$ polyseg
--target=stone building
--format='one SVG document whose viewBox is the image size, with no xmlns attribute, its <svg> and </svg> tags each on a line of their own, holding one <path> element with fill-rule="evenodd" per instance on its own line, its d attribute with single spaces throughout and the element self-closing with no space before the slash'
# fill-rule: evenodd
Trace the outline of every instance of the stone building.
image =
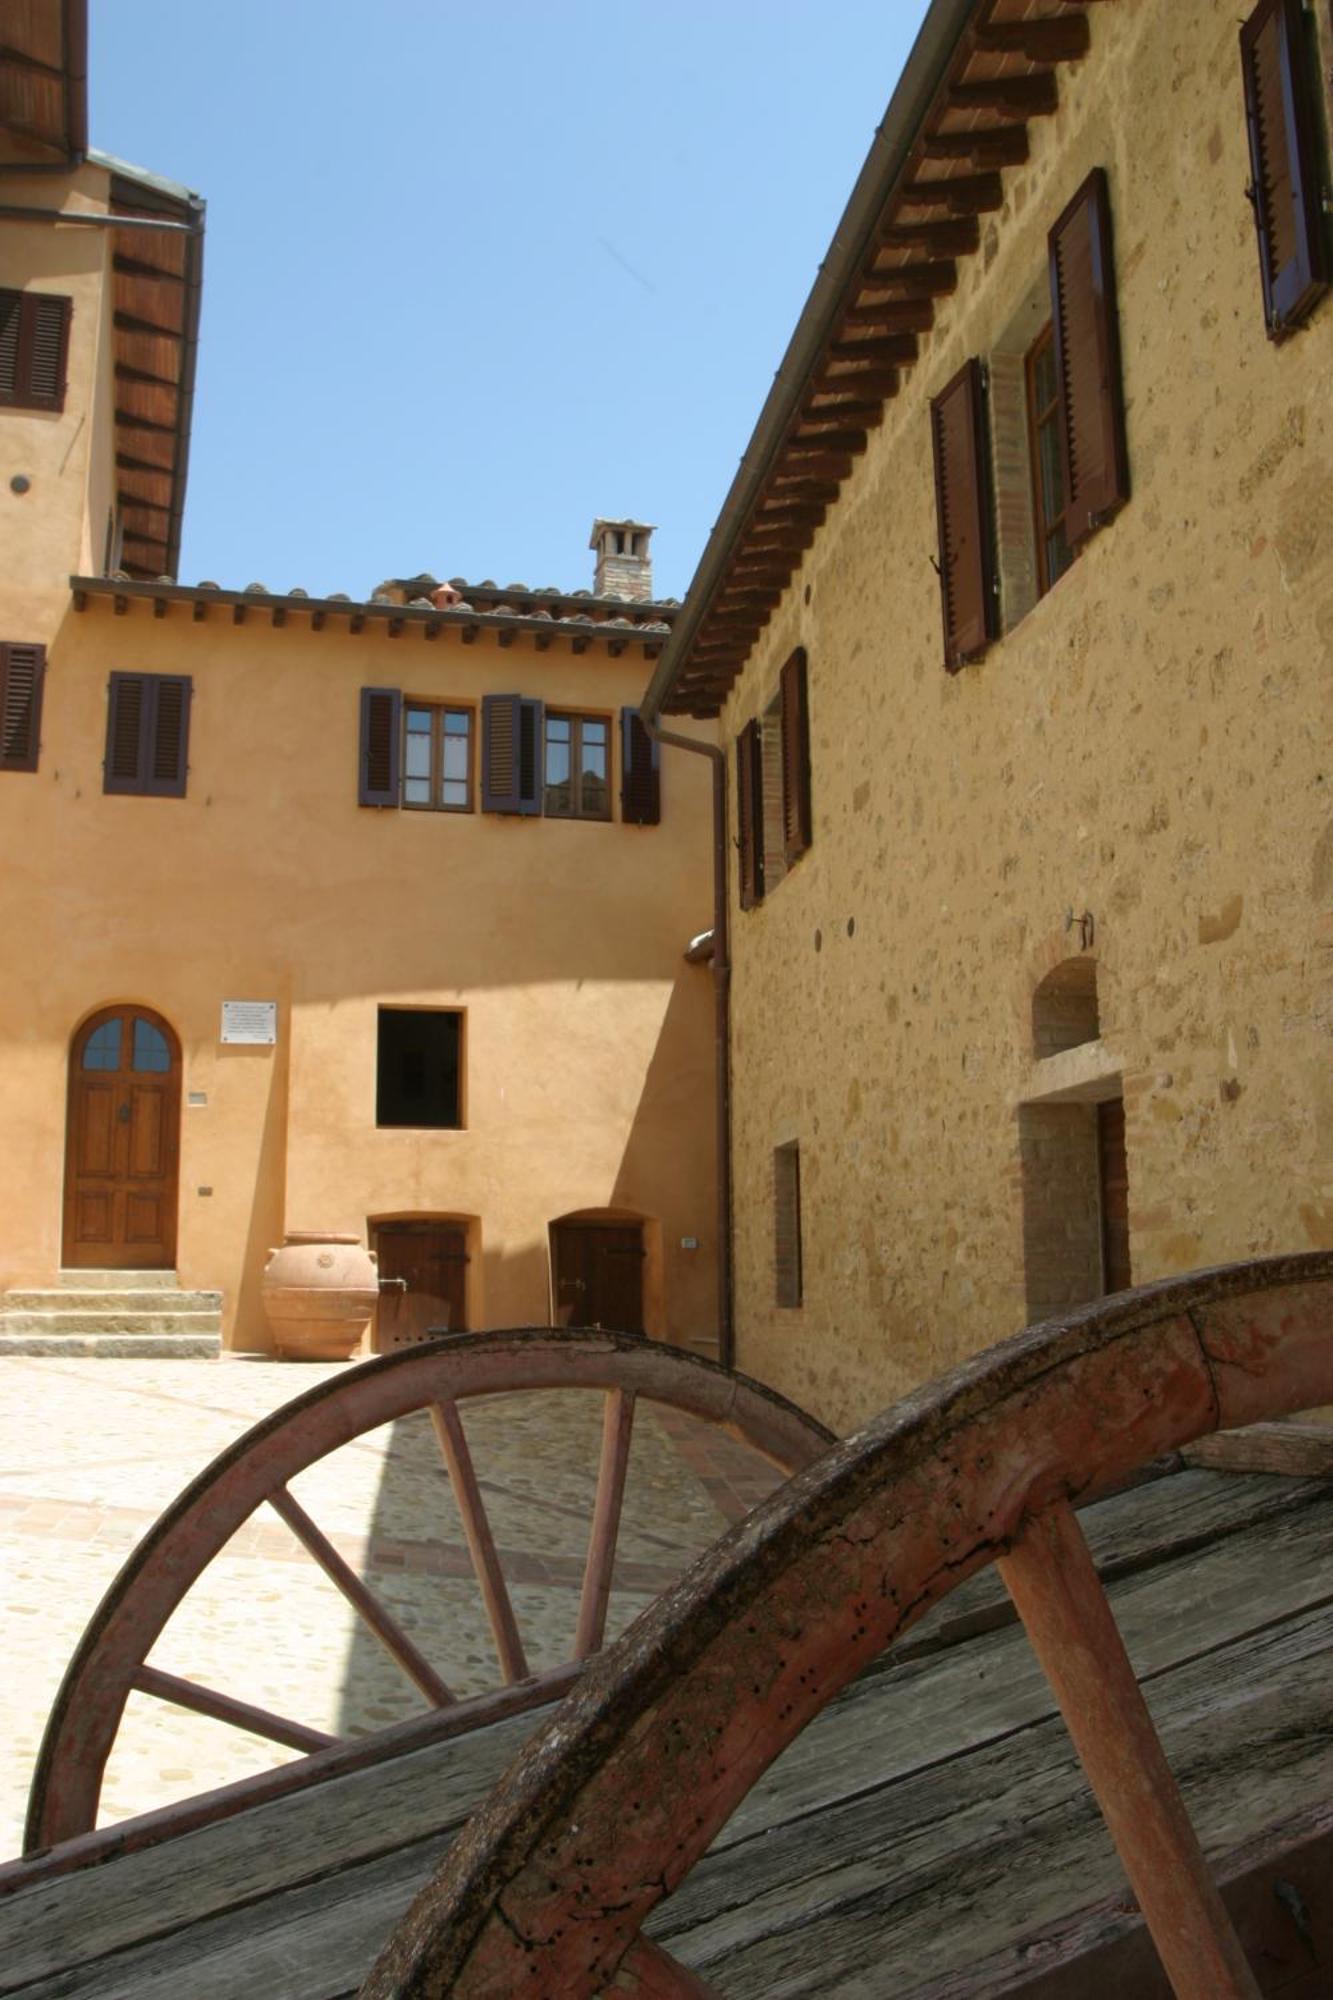
<svg viewBox="0 0 1333 2000">
<path fill-rule="evenodd" d="M 1331 7 L 1272 0 L 1238 11 L 1221 0 L 1123 0 L 1059 7 L 1022 0 L 933 0 L 650 686 L 649 715 L 722 720 L 735 857 L 717 944 L 731 977 L 731 1107 L 737 1363 L 843 1425 L 1030 1319 L 1126 1285 L 1232 1258 L 1333 1243 L 1333 314 L 1329 304 Z"/>
<path fill-rule="evenodd" d="M 251 1350 L 267 1345 L 259 1285 L 268 1251 L 290 1230 L 344 1233 L 377 1246 L 386 1278 L 379 1335 L 396 1342 L 432 1326 L 601 1321 L 707 1347 L 716 1339 L 712 1016 L 708 974 L 682 957 L 709 895 L 708 774 L 702 757 L 658 754 L 635 709 L 676 607 L 653 601 L 647 524 L 597 522 L 598 592 L 414 578 L 353 597 L 176 581 L 199 318 L 204 208 L 195 194 L 87 149 L 81 6 L 17 9 L 0 69 L 0 687 L 4 726 L 0 771 L 0 1054 L 4 1109 L 0 1338 L 177 1335 Z"/>
</svg>

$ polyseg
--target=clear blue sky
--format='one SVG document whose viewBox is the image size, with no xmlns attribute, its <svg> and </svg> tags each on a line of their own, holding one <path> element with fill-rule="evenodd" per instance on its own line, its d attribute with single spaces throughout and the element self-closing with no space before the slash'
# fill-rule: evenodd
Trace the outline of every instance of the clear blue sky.
<svg viewBox="0 0 1333 2000">
<path fill-rule="evenodd" d="M 419 571 L 575 589 L 592 583 L 588 531 L 595 514 L 631 514 L 661 525 L 655 544 L 657 593 L 682 596 L 925 9 L 925 0 L 512 0 L 457 5 L 451 0 L 91 0 L 90 129 L 93 144 L 197 189 L 209 201 L 202 338 L 181 580 L 366 594 L 382 577 Z"/>
</svg>

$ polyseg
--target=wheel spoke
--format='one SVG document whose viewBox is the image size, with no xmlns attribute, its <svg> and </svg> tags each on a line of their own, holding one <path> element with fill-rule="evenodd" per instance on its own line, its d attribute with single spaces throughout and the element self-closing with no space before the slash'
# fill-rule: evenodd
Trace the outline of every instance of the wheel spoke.
<svg viewBox="0 0 1333 2000">
<path fill-rule="evenodd" d="M 457 1405 L 451 1400 L 431 1405 L 431 1418 L 446 1466 L 494 1639 L 502 1673 L 510 1684 L 528 1677 L 529 1670 L 508 1591 Z"/>
<path fill-rule="evenodd" d="M 597 1489 L 580 1601 L 574 1656 L 580 1660 L 599 1650 L 604 1637 L 632 1431 L 635 1400 L 634 1392 L 614 1388 L 606 1394 Z"/>
<path fill-rule="evenodd" d="M 143 1664 L 135 1673 L 130 1684 L 136 1690 L 307 1753 L 332 1747 L 343 1740 L 183 1678 Z"/>
<path fill-rule="evenodd" d="M 640 1934 L 631 1945 L 618 1968 L 616 1992 L 625 1991 L 626 2000 L 721 2000 L 715 1990 L 660 1947 Z"/>
<path fill-rule="evenodd" d="M 1206 1865 L 1075 1513 L 1062 1501 L 1030 1522 L 998 1567 L 1062 1713 L 1178 2000 L 1258 2000 L 1259 1990 Z"/>
<path fill-rule="evenodd" d="M 452 1704 L 454 1695 L 399 1624 L 359 1578 L 284 1485 L 267 1495 L 269 1503 L 351 1604 L 405 1674 L 435 1708 Z"/>
</svg>

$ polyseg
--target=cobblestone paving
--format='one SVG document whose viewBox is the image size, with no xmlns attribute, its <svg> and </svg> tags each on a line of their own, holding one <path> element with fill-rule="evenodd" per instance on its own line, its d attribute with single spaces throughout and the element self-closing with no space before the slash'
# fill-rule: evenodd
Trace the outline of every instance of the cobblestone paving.
<svg viewBox="0 0 1333 2000">
<path fill-rule="evenodd" d="M 6 1668 L 0 1688 L 0 1858 L 18 1852 L 27 1790 L 42 1730 L 66 1663 L 100 1597 L 156 1515 L 214 1455 L 272 1409 L 341 1369 L 228 1357 L 216 1362 L 11 1357 L 0 1362 L 0 1627 Z M 182 1603 L 151 1654 L 153 1664 L 334 1734 L 355 1733 L 421 1712 L 421 1698 L 278 1516 L 264 1506 L 239 1530 Z M 494 1651 L 452 1496 L 428 1419 L 420 1414 L 356 1439 L 293 1480 L 291 1490 L 344 1557 L 399 1620 L 456 1694 L 478 1693 L 498 1682 Z M 467 1434 L 531 1669 L 560 1664 L 570 1653 L 596 1476 L 603 1399 L 590 1391 L 488 1397 L 463 1404 Z M 777 1481 L 763 1459 L 695 1420 L 641 1402 L 636 1415 L 609 1626 L 614 1634 Z M 255 1736 L 133 1693 L 107 1772 L 100 1817 L 105 1824 L 286 1760 L 292 1753 Z"/>
</svg>

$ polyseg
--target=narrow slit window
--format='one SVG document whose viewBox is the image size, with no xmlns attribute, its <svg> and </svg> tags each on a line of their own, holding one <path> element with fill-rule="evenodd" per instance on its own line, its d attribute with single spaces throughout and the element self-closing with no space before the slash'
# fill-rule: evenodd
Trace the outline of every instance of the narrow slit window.
<svg viewBox="0 0 1333 2000">
<path fill-rule="evenodd" d="M 782 1308 L 800 1307 L 803 1297 L 799 1145 L 794 1142 L 777 1148 L 774 1153 L 775 1303 Z"/>
</svg>

